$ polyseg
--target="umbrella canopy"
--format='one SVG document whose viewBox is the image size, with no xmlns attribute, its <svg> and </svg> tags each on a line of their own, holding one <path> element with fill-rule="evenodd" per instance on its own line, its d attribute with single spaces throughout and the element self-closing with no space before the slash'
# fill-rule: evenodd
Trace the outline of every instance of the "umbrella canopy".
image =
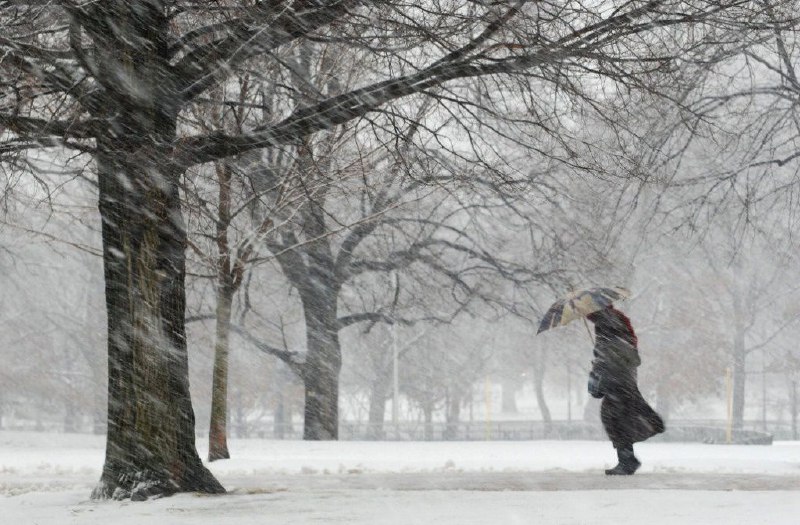
<svg viewBox="0 0 800 525">
<path fill-rule="evenodd" d="M 630 293 L 627 289 L 619 287 L 598 287 L 594 288 L 574 291 L 554 303 L 545 314 L 540 323 L 537 334 L 554 327 L 562 326 L 576 319 L 581 318 L 607 307 L 615 301 L 623 300 L 629 297 Z"/>
</svg>

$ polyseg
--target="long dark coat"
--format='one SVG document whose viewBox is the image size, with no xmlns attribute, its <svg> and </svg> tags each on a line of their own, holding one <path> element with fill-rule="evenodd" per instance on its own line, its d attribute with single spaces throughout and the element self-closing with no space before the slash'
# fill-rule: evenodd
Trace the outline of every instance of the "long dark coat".
<svg viewBox="0 0 800 525">
<path fill-rule="evenodd" d="M 638 388 L 636 368 L 642 363 L 636 346 L 637 340 L 629 321 L 622 313 L 611 307 L 596 313 L 589 317 L 595 324 L 596 335 L 589 389 L 594 397 L 603 397 L 601 408 L 601 419 L 607 433 L 615 448 L 626 448 L 637 442 L 643 441 L 665 430 L 662 418 L 646 403 Z"/>
</svg>

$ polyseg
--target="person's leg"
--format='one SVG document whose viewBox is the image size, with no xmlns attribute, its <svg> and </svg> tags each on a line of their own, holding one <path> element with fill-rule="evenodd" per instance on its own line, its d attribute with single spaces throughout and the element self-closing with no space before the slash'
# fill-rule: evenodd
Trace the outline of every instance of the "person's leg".
<svg viewBox="0 0 800 525">
<path fill-rule="evenodd" d="M 633 445 L 629 443 L 620 444 L 616 447 L 618 459 L 618 463 L 614 468 L 605 470 L 605 475 L 632 475 L 639 468 L 641 464 L 635 456 L 633 449 Z"/>
</svg>

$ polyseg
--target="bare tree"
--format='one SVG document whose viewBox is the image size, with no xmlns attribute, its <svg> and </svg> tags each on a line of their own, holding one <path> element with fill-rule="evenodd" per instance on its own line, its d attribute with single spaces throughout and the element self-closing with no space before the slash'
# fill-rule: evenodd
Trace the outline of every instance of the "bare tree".
<svg viewBox="0 0 800 525">
<path fill-rule="evenodd" d="M 797 315 L 785 317 L 779 305 L 798 289 L 784 282 L 787 261 L 775 256 L 769 265 L 764 261 L 754 258 L 755 244 L 745 243 L 732 255 L 728 267 L 720 267 L 715 258 L 709 259 L 722 287 L 722 293 L 718 296 L 730 321 L 732 345 L 730 350 L 733 378 L 733 425 L 735 429 L 741 429 L 744 421 L 745 391 L 747 380 L 747 357 L 757 350 L 769 345 L 784 331 L 798 320 Z"/>
<path fill-rule="evenodd" d="M 337 436 L 338 376 L 341 364 L 341 351 L 337 332 L 355 323 L 434 321 L 446 321 L 454 314 L 431 314 L 431 304 L 416 316 L 403 313 L 403 304 L 414 299 L 422 288 L 441 289 L 449 298 L 438 299 L 438 304 L 452 303 L 442 311 L 457 312 L 475 299 L 497 303 L 501 300 L 486 291 L 491 288 L 480 281 L 492 273 L 519 284 L 537 278 L 536 273 L 490 253 L 489 247 L 480 243 L 474 228 L 462 226 L 472 213 L 492 208 L 484 203 L 448 205 L 422 184 L 421 173 L 416 176 L 394 177 L 362 190 L 362 217 L 354 219 L 354 225 L 342 232 L 339 225 L 345 223 L 351 210 L 341 207 L 341 198 L 352 199 L 352 189 L 341 193 L 328 190 L 314 194 L 291 221 L 272 220 L 283 224 L 266 237 L 266 244 L 279 263 L 285 276 L 298 291 L 304 309 L 308 347 L 301 365 L 297 357 L 283 350 L 279 353 L 299 372 L 306 385 L 305 438 L 310 439 L 331 439 Z M 407 290 L 391 281 L 396 273 L 413 287 Z M 414 203 L 413 213 L 403 210 L 409 201 Z M 340 178 L 325 172 L 319 176 L 335 180 Z M 348 211 L 344 219 L 337 218 L 337 211 Z M 338 314 L 341 304 L 347 308 L 346 313 Z M 312 165 L 324 164 L 317 159 Z M 430 207 L 422 205 L 427 199 Z"/>
<path fill-rule="evenodd" d="M 204 176 L 205 169 L 194 170 L 186 180 L 184 191 L 190 223 L 189 247 L 200 262 L 199 276 L 212 275 L 216 287 L 214 366 L 213 370 L 211 411 L 209 429 L 209 461 L 230 457 L 227 446 L 228 396 L 228 366 L 230 350 L 230 339 L 234 297 L 244 283 L 245 273 L 256 260 L 258 240 L 271 226 L 271 217 L 258 218 L 250 212 L 263 196 L 261 191 L 255 190 L 237 166 L 237 158 L 214 162 L 211 177 Z M 253 104 L 246 103 L 251 99 L 251 81 L 246 73 L 231 82 L 232 86 L 224 86 L 210 92 L 211 107 L 199 106 L 193 108 L 195 125 L 207 132 L 241 130 L 244 123 L 251 119 Z M 235 103 L 228 102 L 228 91 L 236 95 Z M 279 197 L 272 204 L 278 208 L 281 204 Z M 215 188 L 216 195 L 208 194 Z"/>
</svg>

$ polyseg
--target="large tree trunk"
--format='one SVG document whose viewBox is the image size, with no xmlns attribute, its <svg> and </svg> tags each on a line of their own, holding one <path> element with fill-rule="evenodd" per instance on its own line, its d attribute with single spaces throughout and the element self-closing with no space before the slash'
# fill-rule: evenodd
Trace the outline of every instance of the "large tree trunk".
<svg viewBox="0 0 800 525">
<path fill-rule="evenodd" d="M 108 321 L 108 431 L 105 463 L 100 484 L 93 493 L 93 497 L 104 497 L 144 499 L 151 495 L 184 491 L 223 492 L 223 488 L 201 463 L 195 448 L 194 415 L 189 394 L 188 365 L 184 323 L 185 291 L 184 249 L 186 240 L 181 215 L 176 174 L 163 172 L 157 154 L 147 167 L 121 163 L 118 159 L 103 155 L 98 158 Z"/>
<path fill-rule="evenodd" d="M 339 376 L 341 365 L 341 351 L 338 334 L 336 301 L 337 294 L 320 286 L 321 282 L 315 281 L 312 286 L 320 293 L 312 297 L 303 297 L 307 337 L 307 357 L 304 376 L 305 396 L 304 423 L 304 440 L 338 440 L 338 410 Z"/>
<path fill-rule="evenodd" d="M 170 162 L 175 145 L 178 99 L 169 71 L 169 22 L 163 2 L 152 1 L 106 2 L 96 5 L 98 27 L 94 29 L 95 56 L 103 86 L 113 86 L 117 91 L 105 93 L 103 118 L 108 122 L 109 130 L 98 142 L 97 160 L 108 331 L 108 430 L 105 462 L 101 479 L 92 496 L 139 499 L 182 491 L 225 492 L 222 486 L 201 463 L 195 447 L 195 420 L 190 397 L 185 325 L 185 248 L 187 242 L 179 198 L 179 173 Z"/>
<path fill-rule="evenodd" d="M 208 461 L 230 458 L 227 444 L 227 424 L 228 416 L 227 412 L 228 404 L 227 399 L 228 379 L 229 342 L 232 306 L 232 290 L 228 283 L 222 283 L 217 294 L 216 333 L 215 353 L 213 373 L 211 410 L 209 434 L 209 446 Z"/>
<path fill-rule="evenodd" d="M 321 195 L 309 200 L 307 208 L 303 210 L 302 227 L 305 238 L 312 240 L 301 248 L 304 257 L 294 257 L 281 263 L 285 273 L 299 291 L 304 311 L 307 345 L 307 353 L 302 375 L 305 391 L 304 424 L 304 440 L 338 440 L 338 411 L 339 377 L 342 359 L 339 339 L 338 298 L 340 288 L 326 224 L 327 214 L 316 199 L 325 198 Z M 298 171 L 311 177 L 322 168 L 313 157 L 311 141 L 307 137 L 298 149 Z M 308 64 L 303 64 L 307 72 Z"/>
</svg>

